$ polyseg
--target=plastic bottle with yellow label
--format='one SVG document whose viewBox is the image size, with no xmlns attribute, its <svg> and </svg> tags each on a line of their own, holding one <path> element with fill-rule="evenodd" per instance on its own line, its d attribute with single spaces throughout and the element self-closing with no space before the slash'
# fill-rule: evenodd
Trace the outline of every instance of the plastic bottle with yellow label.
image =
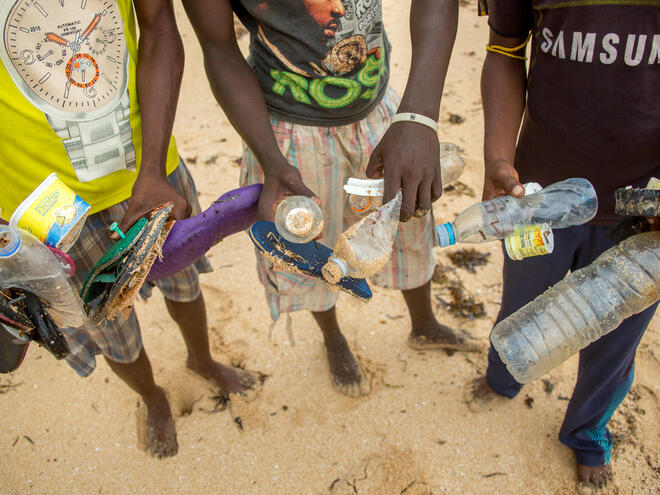
<svg viewBox="0 0 660 495">
<path fill-rule="evenodd" d="M 548 229 L 562 228 L 583 224 L 594 218 L 598 205 L 596 193 L 590 182 L 582 178 L 572 178 L 551 185 L 535 193 L 518 198 L 505 196 L 474 204 L 458 215 L 454 221 L 437 225 L 434 229 L 435 243 L 442 248 L 459 242 L 464 243 L 478 243 L 501 239 L 522 233 L 526 235 L 530 227 L 547 225 Z M 531 235 L 529 245 L 525 248 L 533 248 L 534 235 Z M 546 240 L 541 236 L 540 241 Z"/>
<path fill-rule="evenodd" d="M 554 246 L 554 238 L 553 233 L 548 224 L 534 225 L 521 228 L 514 235 L 507 237 L 504 241 L 505 250 L 510 259 L 519 261 L 526 258 L 548 254 L 552 253 Z M 525 195 L 533 194 L 542 190 L 542 186 L 538 183 L 532 182 L 523 185 L 525 191 Z"/>
</svg>

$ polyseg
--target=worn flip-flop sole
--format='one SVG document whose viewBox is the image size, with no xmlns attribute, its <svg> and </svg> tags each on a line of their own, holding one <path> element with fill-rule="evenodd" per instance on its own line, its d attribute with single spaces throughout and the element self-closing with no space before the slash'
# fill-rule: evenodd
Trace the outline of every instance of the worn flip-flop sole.
<svg viewBox="0 0 660 495">
<path fill-rule="evenodd" d="M 320 243 L 314 241 L 300 244 L 290 242 L 280 236 L 273 222 L 258 221 L 249 230 L 250 238 L 262 254 L 274 264 L 277 269 L 304 274 L 321 280 L 327 283 L 322 274 L 322 268 L 333 254 L 332 250 Z M 334 286 L 328 286 L 338 288 L 366 302 L 371 299 L 372 293 L 366 280 L 348 277 L 344 277 Z"/>
<path fill-rule="evenodd" d="M 98 324 L 105 319 L 113 319 L 120 315 L 128 312 L 133 305 L 134 301 L 154 262 L 160 253 L 163 244 L 174 222 L 168 220 L 173 207 L 173 203 L 168 203 L 154 210 L 141 235 L 127 255 L 119 270 L 116 280 L 109 291 L 105 303 L 90 315 L 93 322 Z"/>
</svg>

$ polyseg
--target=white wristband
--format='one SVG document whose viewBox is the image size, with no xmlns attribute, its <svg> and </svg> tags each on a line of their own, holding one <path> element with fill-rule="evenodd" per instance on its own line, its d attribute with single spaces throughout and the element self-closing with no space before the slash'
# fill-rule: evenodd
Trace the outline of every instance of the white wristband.
<svg viewBox="0 0 660 495">
<path fill-rule="evenodd" d="M 414 113 L 397 113 L 392 119 L 390 125 L 397 122 L 413 122 L 424 125 L 432 129 L 437 133 L 438 131 L 438 123 L 432 119 L 423 115 Z"/>
</svg>

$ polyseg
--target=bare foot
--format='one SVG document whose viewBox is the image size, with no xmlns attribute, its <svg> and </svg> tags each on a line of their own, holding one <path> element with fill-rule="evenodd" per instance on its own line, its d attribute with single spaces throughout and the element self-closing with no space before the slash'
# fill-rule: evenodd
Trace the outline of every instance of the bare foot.
<svg viewBox="0 0 660 495">
<path fill-rule="evenodd" d="M 266 376 L 260 373 L 243 370 L 234 367 L 226 366 L 211 359 L 203 363 L 189 359 L 186 366 L 192 371 L 215 384 L 223 392 L 227 394 L 238 394 L 246 400 L 252 400 L 257 396 L 258 390 L 265 380 Z"/>
<path fill-rule="evenodd" d="M 370 391 L 370 385 L 350 349 L 344 337 L 340 333 L 330 341 L 326 340 L 325 346 L 331 374 L 335 388 L 341 393 L 353 397 L 358 397 L 361 395 L 367 395 Z"/>
<path fill-rule="evenodd" d="M 464 401 L 468 407 L 473 413 L 477 413 L 481 412 L 490 406 L 500 402 L 504 402 L 504 397 L 496 393 L 488 384 L 485 377 L 482 376 L 473 380 L 467 384 L 464 393 Z"/>
<path fill-rule="evenodd" d="M 606 494 L 611 495 L 618 494 L 619 490 L 613 481 L 613 472 L 610 464 L 599 466 L 587 466 L 578 464 L 577 472 L 578 480 L 578 492 L 582 495 L 593 494 L 604 495 Z"/>
<path fill-rule="evenodd" d="M 161 388 L 158 388 L 159 392 L 153 397 L 147 399 L 143 397 L 144 403 L 138 405 L 137 418 L 138 444 L 140 448 L 159 458 L 170 457 L 176 455 L 178 451 L 178 445 L 175 425 L 165 391 Z"/>
<path fill-rule="evenodd" d="M 437 322 L 435 322 L 423 328 L 414 328 L 408 338 L 408 346 L 416 350 L 445 349 L 466 352 L 481 352 L 485 347 L 481 341 L 476 339 L 463 330 L 459 329 L 453 329 Z"/>
</svg>

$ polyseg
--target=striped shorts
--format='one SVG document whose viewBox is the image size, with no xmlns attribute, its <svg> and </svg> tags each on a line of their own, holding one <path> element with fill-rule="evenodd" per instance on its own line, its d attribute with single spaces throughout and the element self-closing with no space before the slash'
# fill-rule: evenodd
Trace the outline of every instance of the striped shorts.
<svg viewBox="0 0 660 495">
<path fill-rule="evenodd" d="M 137 359 L 142 348 L 140 325 L 133 308 L 127 320 L 120 316 L 113 320 L 107 320 L 98 326 L 86 325 L 79 328 L 68 328 L 62 329 L 72 353 L 67 358 L 68 363 L 80 376 L 88 376 L 96 367 L 96 355 L 101 354 L 113 361 L 121 363 L 131 363 Z M 72 281 L 77 291 L 80 291 L 83 282 L 95 263 L 115 242 L 108 236 L 108 226 L 113 222 L 121 219 L 128 207 L 128 200 L 89 216 L 76 243 L 68 253 L 73 258 L 77 269 Z M 198 274 L 212 271 L 211 263 L 203 256 L 193 265 L 172 276 L 154 283 L 146 282 L 140 291 L 140 296 L 146 299 L 150 296 L 153 285 L 158 286 L 165 298 L 179 302 L 189 302 L 199 298 L 200 288 Z M 184 196 L 192 208 L 191 216 L 201 212 L 194 181 L 184 163 L 181 159 L 178 166 L 167 178 L 178 192 Z"/>
<path fill-rule="evenodd" d="M 349 226 L 360 219 L 350 208 L 343 187 L 349 177 L 366 178 L 366 169 L 371 154 L 386 131 L 400 101 L 398 95 L 389 87 L 379 105 L 364 119 L 355 123 L 338 127 L 321 127 L 300 125 L 271 118 L 271 124 L 279 148 L 290 164 L 299 169 L 303 181 L 320 199 L 324 216 L 323 244 L 333 247 L 340 234 Z M 430 280 L 434 266 L 432 229 L 433 218 L 431 213 L 422 218 L 399 224 L 399 229 L 394 242 L 392 258 L 382 271 L 370 279 L 375 285 L 403 290 L 420 287 Z M 324 282 L 302 275 L 274 270 L 272 264 L 257 252 L 257 268 L 260 281 L 264 287 L 273 320 L 277 320 L 281 314 L 299 310 L 326 311 L 336 304 L 337 294 L 329 290 Z M 242 186 L 265 181 L 263 172 L 255 156 L 244 143 L 240 181 Z"/>
</svg>

